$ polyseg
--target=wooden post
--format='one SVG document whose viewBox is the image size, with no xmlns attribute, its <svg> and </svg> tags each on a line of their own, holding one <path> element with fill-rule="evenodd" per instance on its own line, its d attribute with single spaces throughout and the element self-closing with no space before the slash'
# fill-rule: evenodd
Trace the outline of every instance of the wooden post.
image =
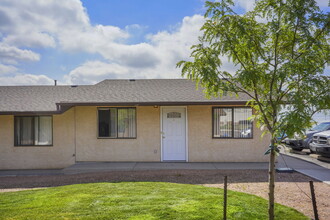
<svg viewBox="0 0 330 220">
<path fill-rule="evenodd" d="M 272 146 L 270 153 L 269 172 L 269 192 L 268 211 L 268 219 L 270 220 L 274 220 L 274 214 L 275 192 L 275 156 L 276 156 L 274 147 L 273 147 L 275 143 L 274 139 L 271 139 L 271 148 Z"/>
<path fill-rule="evenodd" d="M 227 176 L 225 176 L 224 179 L 224 197 L 223 212 L 223 219 L 226 220 L 227 218 L 227 214 L 226 216 L 227 212 Z"/>
<path fill-rule="evenodd" d="M 317 208 L 315 195 L 313 181 L 309 181 L 310 185 L 311 194 L 312 198 L 312 202 L 313 206 L 314 216 L 315 220 L 319 220 Z"/>
</svg>

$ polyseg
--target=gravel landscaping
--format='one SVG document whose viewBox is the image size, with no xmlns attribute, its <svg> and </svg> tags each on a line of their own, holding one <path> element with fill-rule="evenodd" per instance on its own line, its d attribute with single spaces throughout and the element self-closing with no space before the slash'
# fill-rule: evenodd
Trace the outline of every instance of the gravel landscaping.
<svg viewBox="0 0 330 220">
<path fill-rule="evenodd" d="M 52 175 L 30 176 L 8 176 L 0 177 L 0 192 L 16 191 L 31 188 L 49 187 L 82 183 L 105 182 L 151 181 L 196 184 L 212 187 L 223 187 L 223 180 L 224 176 L 228 176 L 228 180 L 229 184 L 228 189 L 257 195 L 267 199 L 268 195 L 267 174 L 267 170 L 163 170 L 159 171 L 117 171 L 97 173 L 80 174 L 70 175 Z M 307 196 L 310 196 L 309 185 L 308 181 L 313 180 L 315 186 L 316 196 L 319 214 L 320 219 L 330 219 L 330 201 L 328 198 L 330 190 L 330 186 L 324 183 L 315 181 L 314 179 L 298 173 L 278 173 L 276 179 L 276 202 L 294 208 L 308 216 L 313 218 L 313 213 L 311 201 Z"/>
</svg>

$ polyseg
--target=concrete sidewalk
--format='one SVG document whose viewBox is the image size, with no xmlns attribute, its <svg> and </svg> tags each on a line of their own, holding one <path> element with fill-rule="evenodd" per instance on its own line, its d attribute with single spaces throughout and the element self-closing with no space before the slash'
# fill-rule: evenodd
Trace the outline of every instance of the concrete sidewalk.
<svg viewBox="0 0 330 220">
<path fill-rule="evenodd" d="M 118 171 L 128 171 L 151 170 L 218 170 L 255 169 L 268 169 L 268 163 L 202 163 L 168 162 L 134 162 L 130 163 L 114 162 L 84 162 L 82 163 L 78 163 L 63 170 L 65 175 L 66 174 L 84 173 L 91 172 Z"/>
<path fill-rule="evenodd" d="M 247 169 L 256 170 L 268 170 L 268 163 L 249 163 L 227 162 L 200 163 L 170 162 L 79 162 L 71 166 L 63 169 L 47 170 L 0 170 L 0 176 L 29 176 L 52 175 L 64 175 L 90 173 L 116 171 L 130 171 L 153 170 L 249 170 Z M 281 154 L 278 158 L 276 168 L 291 168 L 298 172 L 324 182 L 330 183 L 330 170 L 326 168 L 304 160 Z"/>
<path fill-rule="evenodd" d="M 234 162 L 230 163 L 219 163 L 221 162 L 213 163 L 202 163 L 168 162 L 79 162 L 71 166 L 63 169 L 53 170 L 0 170 L 0 176 L 20 176 L 43 175 L 65 175 L 87 173 L 99 172 L 118 171 L 129 171 L 152 170 L 242 170 L 246 169 L 259 170 L 261 169 L 264 170 L 268 169 L 268 163 L 238 163 Z"/>
<path fill-rule="evenodd" d="M 278 157 L 278 162 L 276 165 L 277 168 L 291 168 L 298 172 L 311 177 L 320 181 L 330 184 L 330 169 L 320 166 L 312 162 L 301 159 L 286 155 L 282 154 Z"/>
</svg>

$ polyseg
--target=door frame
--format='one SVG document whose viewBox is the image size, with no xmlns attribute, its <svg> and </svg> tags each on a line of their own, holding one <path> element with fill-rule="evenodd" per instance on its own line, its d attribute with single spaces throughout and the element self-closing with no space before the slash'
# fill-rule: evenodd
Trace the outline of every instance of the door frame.
<svg viewBox="0 0 330 220">
<path fill-rule="evenodd" d="M 185 111 L 185 151 L 186 157 L 185 162 L 187 162 L 189 161 L 188 146 L 188 117 L 187 106 L 160 106 L 160 138 L 161 150 L 160 154 L 161 158 L 160 157 L 161 162 L 164 162 L 163 157 L 163 137 L 162 139 L 163 132 L 162 134 L 163 126 L 163 109 L 172 108 L 183 108 Z"/>
</svg>

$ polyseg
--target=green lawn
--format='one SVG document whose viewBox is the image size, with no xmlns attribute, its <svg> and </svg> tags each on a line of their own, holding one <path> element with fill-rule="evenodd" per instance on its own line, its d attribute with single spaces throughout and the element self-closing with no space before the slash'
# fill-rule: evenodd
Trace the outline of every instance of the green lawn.
<svg viewBox="0 0 330 220">
<path fill-rule="evenodd" d="M 100 183 L 71 185 L 37 190 L 32 190 L 17 192 L 0 193 L 0 219 L 208 219 L 222 219 L 222 215 L 223 190 L 194 185 L 152 182 L 125 182 L 121 183 Z M 228 219 L 267 219 L 267 201 L 259 197 L 247 194 L 232 191 L 228 191 Z M 302 214 L 291 208 L 276 204 L 276 219 L 309 219 Z"/>
</svg>

